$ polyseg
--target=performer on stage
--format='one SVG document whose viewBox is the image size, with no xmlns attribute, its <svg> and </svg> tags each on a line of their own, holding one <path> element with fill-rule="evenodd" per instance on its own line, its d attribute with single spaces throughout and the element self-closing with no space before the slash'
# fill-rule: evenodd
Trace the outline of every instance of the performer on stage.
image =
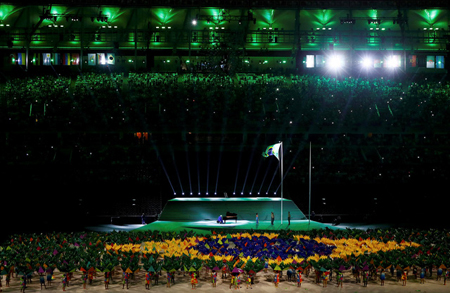
<svg viewBox="0 0 450 293">
<path fill-rule="evenodd" d="M 223 218 L 221 214 L 218 218 L 217 223 L 223 224 L 224 222 L 223 223 Z"/>
<path fill-rule="evenodd" d="M 278 285 L 280 281 L 279 273 L 277 272 L 274 278 L 274 281 L 275 287 L 278 287 Z"/>
<path fill-rule="evenodd" d="M 104 276 L 105 289 L 108 289 L 109 285 L 110 277 L 110 272 L 106 272 L 105 271 Z"/>
<path fill-rule="evenodd" d="M 212 283 L 213 287 L 216 287 L 217 279 L 217 272 L 215 271 L 213 271 L 211 275 L 212 279 Z"/>
<path fill-rule="evenodd" d="M 327 287 L 327 283 L 329 279 L 329 273 L 327 270 L 325 273 L 324 271 L 322 275 L 323 287 Z"/>
<path fill-rule="evenodd" d="M 171 277 L 171 273 L 169 272 L 167 272 L 167 282 L 166 287 L 169 287 L 170 289 Z"/>
<path fill-rule="evenodd" d="M 235 286 L 236 280 L 236 276 L 235 276 L 232 274 L 231 273 L 230 288 L 229 286 L 230 290 L 232 286 Z"/>
<path fill-rule="evenodd" d="M 192 289 L 195 289 L 196 287 L 197 282 L 198 284 L 198 280 L 197 280 L 195 272 L 192 272 L 191 277 L 191 283 Z"/>
<path fill-rule="evenodd" d="M 369 275 L 368 277 L 369 272 L 368 271 L 364 271 L 363 274 L 363 286 L 366 287 L 367 287 L 368 283 L 368 279 Z"/>
<path fill-rule="evenodd" d="M 129 289 L 129 274 L 125 272 L 123 272 L 123 290 L 126 284 L 127 289 Z"/>
<path fill-rule="evenodd" d="M 406 286 L 407 278 L 407 270 L 404 270 L 402 276 L 402 284 L 403 282 L 402 286 Z"/>
<path fill-rule="evenodd" d="M 151 277 L 152 277 L 150 272 L 147 272 L 145 276 L 145 287 L 148 291 L 150 288 L 151 281 Z"/>
<path fill-rule="evenodd" d="M 67 285 L 67 274 L 63 274 L 62 285 L 63 291 L 67 291 L 65 289 Z"/>
<path fill-rule="evenodd" d="M 303 280 L 302 278 L 302 274 L 303 273 L 299 272 L 297 274 L 297 287 L 301 287 L 301 284 Z"/>
<path fill-rule="evenodd" d="M 86 289 L 86 285 L 88 276 L 86 272 L 87 271 L 83 271 L 82 277 L 83 289 Z"/>
<path fill-rule="evenodd" d="M 247 290 L 250 284 L 250 289 L 252 289 L 251 278 L 249 274 L 246 279 L 246 283 L 247 287 L 246 286 Z"/>
<path fill-rule="evenodd" d="M 380 274 L 381 286 L 384 286 L 385 280 L 386 276 L 385 278 L 385 274 L 384 269 L 383 269 Z"/>
<path fill-rule="evenodd" d="M 339 287 L 339 285 L 342 289 L 343 283 L 343 273 L 340 271 L 338 271 L 337 274 L 337 287 Z"/>
</svg>

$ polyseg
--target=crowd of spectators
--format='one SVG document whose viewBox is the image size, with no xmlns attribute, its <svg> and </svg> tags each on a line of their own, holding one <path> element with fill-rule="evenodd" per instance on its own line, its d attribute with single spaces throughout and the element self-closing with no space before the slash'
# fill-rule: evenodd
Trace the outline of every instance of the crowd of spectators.
<svg viewBox="0 0 450 293">
<path fill-rule="evenodd" d="M 234 76 L 214 74 L 179 74 L 170 73 L 98 74 L 90 73 L 71 78 L 50 76 L 22 79 L 11 79 L 4 84 L 1 93 L 1 125 L 7 134 L 2 160 L 13 166 L 11 173 L 23 178 L 40 180 L 45 176 L 52 176 L 54 181 L 66 182 L 121 182 L 125 183 L 148 182 L 156 186 L 166 179 L 157 152 L 168 162 L 171 155 L 163 149 L 171 149 L 171 142 L 180 140 L 180 132 L 237 133 L 248 136 L 247 141 L 256 140 L 259 133 L 266 131 L 284 136 L 287 186 L 294 191 L 296 185 L 307 184 L 309 151 L 307 142 L 311 141 L 313 145 L 314 184 L 404 184 L 422 182 L 445 182 L 450 176 L 447 166 L 450 162 L 447 149 L 450 139 L 446 126 L 450 120 L 449 97 L 450 83 L 419 78 L 407 81 L 382 78 L 335 78 L 323 76 L 301 75 L 280 76 L 245 74 Z M 21 173 L 23 165 L 48 166 L 71 165 L 71 173 L 49 172 Z M 154 131 L 153 137 L 145 141 L 136 138 L 136 131 Z M 243 138 L 233 142 L 236 148 L 243 143 Z"/>
<path fill-rule="evenodd" d="M 11 127 L 42 126 L 65 129 L 77 127 L 115 130 L 122 128 L 141 126 L 164 126 L 170 128 L 190 127 L 221 130 L 225 122 L 228 129 L 239 130 L 277 127 L 285 131 L 293 127 L 307 129 L 318 127 L 370 127 L 435 129 L 450 121 L 450 110 L 447 102 L 450 84 L 425 80 L 403 82 L 380 78 L 367 79 L 350 77 L 338 79 L 323 76 L 301 75 L 282 76 L 256 75 L 233 77 L 224 75 L 200 74 L 148 73 L 124 75 L 116 74 L 90 74 L 78 75 L 74 81 L 63 77 L 43 77 L 31 79 L 14 79 L 7 82 L 3 91 L 3 121 Z"/>
</svg>

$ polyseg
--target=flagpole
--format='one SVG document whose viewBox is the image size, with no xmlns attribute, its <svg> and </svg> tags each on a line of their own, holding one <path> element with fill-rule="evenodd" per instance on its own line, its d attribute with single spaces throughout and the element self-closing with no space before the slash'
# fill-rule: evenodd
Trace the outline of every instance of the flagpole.
<svg viewBox="0 0 450 293">
<path fill-rule="evenodd" d="M 281 153 L 280 158 L 281 172 L 281 225 L 283 222 L 283 144 L 282 140 L 280 145 Z"/>
<path fill-rule="evenodd" d="M 309 219 L 308 228 L 310 228 L 311 214 L 311 142 L 310 140 L 310 144 L 309 161 Z"/>
</svg>

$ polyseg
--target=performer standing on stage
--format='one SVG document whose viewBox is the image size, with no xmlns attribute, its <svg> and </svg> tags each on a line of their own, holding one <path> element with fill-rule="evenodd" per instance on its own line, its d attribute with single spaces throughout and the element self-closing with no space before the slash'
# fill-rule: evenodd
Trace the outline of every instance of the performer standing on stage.
<svg viewBox="0 0 450 293">
<path fill-rule="evenodd" d="M 301 284 L 303 280 L 302 278 L 302 274 L 303 273 L 299 272 L 297 274 L 297 287 L 301 287 Z"/>
<path fill-rule="evenodd" d="M 191 283 L 192 289 L 195 289 L 196 287 L 197 282 L 198 284 L 198 280 L 197 280 L 195 272 L 192 272 L 191 277 Z"/>
<path fill-rule="evenodd" d="M 148 291 L 150 289 L 151 279 L 151 273 L 149 272 L 147 272 L 145 276 L 145 287 Z"/>
<path fill-rule="evenodd" d="M 217 272 L 215 271 L 213 271 L 211 277 L 212 275 L 212 283 L 213 287 L 216 287 L 217 279 Z"/>
</svg>

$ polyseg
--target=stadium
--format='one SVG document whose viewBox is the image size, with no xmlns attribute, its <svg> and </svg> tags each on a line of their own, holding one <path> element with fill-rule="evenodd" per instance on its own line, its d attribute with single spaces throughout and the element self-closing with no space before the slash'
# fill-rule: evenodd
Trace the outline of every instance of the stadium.
<svg viewBox="0 0 450 293">
<path fill-rule="evenodd" d="M 450 119 L 448 66 L 449 38 L 449 3 L 440 0 L 429 4 L 422 1 L 164 0 L 62 0 L 50 2 L 17 0 L 0 2 L 0 126 L 4 136 L 1 175 L 5 188 L 1 201 L 3 221 L 0 236 L 0 275 L 11 280 L 11 287 L 1 287 L 5 293 L 40 286 L 26 282 L 28 275 L 35 279 L 55 274 L 57 281 L 46 290 L 80 290 L 88 283 L 89 290 L 122 289 L 122 282 L 134 290 L 157 286 L 158 290 L 189 289 L 230 290 L 239 275 L 243 287 L 251 285 L 258 290 L 276 290 L 278 282 L 295 291 L 298 284 L 309 290 L 322 290 L 327 282 L 356 290 L 364 286 L 380 285 L 380 274 L 386 270 L 386 288 L 403 291 L 402 284 L 440 293 L 450 265 L 445 194 L 450 173 L 448 123 Z M 228 277 L 214 279 L 214 271 L 229 273 Z M 166 273 L 182 282 L 165 281 Z M 105 281 L 89 279 L 105 274 Z M 341 245 L 356 248 L 347 252 Z"/>
</svg>

